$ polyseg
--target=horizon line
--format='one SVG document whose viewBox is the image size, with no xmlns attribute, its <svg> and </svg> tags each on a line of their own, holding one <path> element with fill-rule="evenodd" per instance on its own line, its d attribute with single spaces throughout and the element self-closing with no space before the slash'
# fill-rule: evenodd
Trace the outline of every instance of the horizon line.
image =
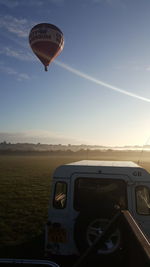
<svg viewBox="0 0 150 267">
<path fill-rule="evenodd" d="M 18 142 L 20 141 L 16 142 L 2 141 L 1 140 L 0 145 L 21 145 L 19 144 L 26 145 L 37 145 L 35 146 L 39 145 L 56 146 L 77 146 L 98 147 L 106 147 L 110 148 L 109 147 L 113 148 L 117 147 L 119 148 L 136 147 L 140 147 L 138 148 L 143 147 L 150 146 L 150 145 L 147 144 L 143 145 L 99 145 L 93 144 L 95 145 L 89 144 L 69 144 L 71 143 L 67 144 L 59 143 L 54 144 L 50 143 L 49 144 L 47 143 L 43 143 L 39 142 L 35 143 L 29 142 Z"/>
</svg>

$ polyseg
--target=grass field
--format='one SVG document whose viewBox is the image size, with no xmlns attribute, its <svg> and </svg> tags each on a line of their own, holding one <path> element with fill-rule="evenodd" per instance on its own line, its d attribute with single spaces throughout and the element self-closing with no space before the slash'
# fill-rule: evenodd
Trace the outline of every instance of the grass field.
<svg viewBox="0 0 150 267">
<path fill-rule="evenodd" d="M 51 178 L 56 167 L 63 164 L 83 159 L 112 160 L 131 160 L 137 163 L 141 156 L 140 152 L 132 151 L 113 151 L 91 151 L 69 152 L 48 153 L 26 154 L 23 153 L 19 155 L 13 154 L 0 155 L 0 241 L 1 251 L 8 246 L 18 246 L 25 243 L 29 244 L 31 240 L 35 240 L 36 244 L 36 237 L 40 236 L 43 232 L 45 224 L 47 220 L 49 198 L 50 194 Z M 150 171 L 150 152 L 144 152 L 140 164 Z"/>
</svg>

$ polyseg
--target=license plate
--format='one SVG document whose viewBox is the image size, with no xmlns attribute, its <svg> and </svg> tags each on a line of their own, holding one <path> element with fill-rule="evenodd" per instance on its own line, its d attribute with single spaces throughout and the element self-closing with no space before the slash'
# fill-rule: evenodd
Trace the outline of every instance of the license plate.
<svg viewBox="0 0 150 267">
<path fill-rule="evenodd" d="M 54 243 L 66 243 L 67 241 L 66 233 L 65 229 L 61 228 L 56 228 L 58 229 L 53 228 L 49 228 L 48 233 L 48 241 Z"/>
</svg>

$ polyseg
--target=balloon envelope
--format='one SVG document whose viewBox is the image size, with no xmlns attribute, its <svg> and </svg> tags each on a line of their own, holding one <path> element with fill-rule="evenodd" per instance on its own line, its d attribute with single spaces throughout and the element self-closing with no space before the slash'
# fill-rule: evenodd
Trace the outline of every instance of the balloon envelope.
<svg viewBox="0 0 150 267">
<path fill-rule="evenodd" d="M 47 66 L 59 55 L 62 50 L 64 46 L 64 39 L 62 31 L 59 28 L 52 24 L 45 23 L 41 23 L 34 26 L 31 30 L 29 36 L 29 42 L 31 47 L 33 51 L 40 60 L 44 65 L 45 66 L 45 70 L 47 70 Z"/>
</svg>

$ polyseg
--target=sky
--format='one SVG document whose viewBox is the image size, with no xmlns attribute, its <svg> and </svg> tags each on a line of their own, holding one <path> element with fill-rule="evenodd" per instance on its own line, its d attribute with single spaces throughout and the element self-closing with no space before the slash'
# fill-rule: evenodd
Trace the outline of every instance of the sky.
<svg viewBox="0 0 150 267">
<path fill-rule="evenodd" d="M 150 0 L 144 0 L 27 0 L 0 0 L 0 84 L 0 142 L 4 141 L 14 143 L 20 142 L 58 144 L 81 144 L 115 146 L 138 145 L 145 145 L 150 139 Z M 53 24 L 60 28 L 64 35 L 65 44 L 63 50 L 56 60 L 50 64 L 48 72 L 45 72 L 42 64 L 32 51 L 28 39 L 30 29 L 39 23 L 48 23 Z"/>
</svg>

